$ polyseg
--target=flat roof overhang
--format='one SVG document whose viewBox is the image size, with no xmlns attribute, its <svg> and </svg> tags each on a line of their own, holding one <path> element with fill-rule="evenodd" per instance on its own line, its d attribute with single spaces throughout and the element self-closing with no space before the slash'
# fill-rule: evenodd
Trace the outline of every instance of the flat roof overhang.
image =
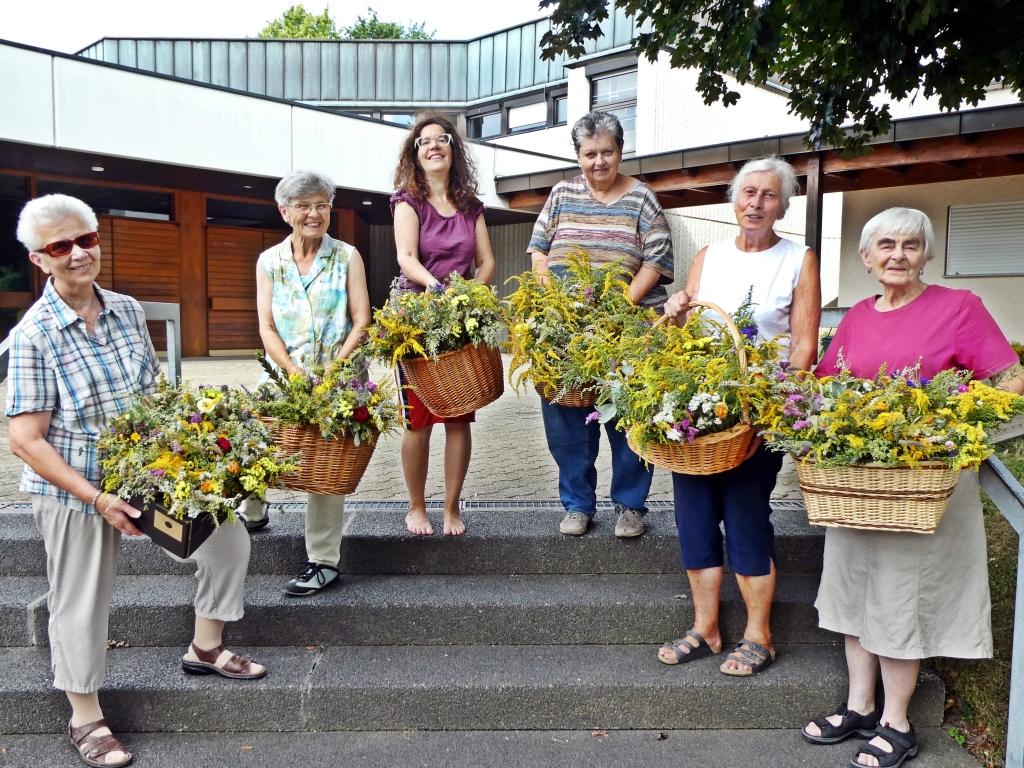
<svg viewBox="0 0 1024 768">
<path fill-rule="evenodd" d="M 806 148 L 803 134 L 790 134 L 669 152 L 623 160 L 620 172 L 640 178 L 656 192 L 663 207 L 673 208 L 726 202 L 726 190 L 737 170 L 749 159 L 771 155 L 786 158 L 803 178 L 814 163 L 820 163 L 823 193 L 840 192 L 1024 174 L 1024 104 L 1019 104 L 894 120 L 888 133 L 870 140 L 869 151 L 857 157 L 844 157 L 840 151 L 828 147 L 818 152 Z M 496 178 L 496 191 L 508 201 L 510 208 L 526 211 L 539 211 L 554 183 L 580 174 L 577 165 L 545 172 Z"/>
</svg>

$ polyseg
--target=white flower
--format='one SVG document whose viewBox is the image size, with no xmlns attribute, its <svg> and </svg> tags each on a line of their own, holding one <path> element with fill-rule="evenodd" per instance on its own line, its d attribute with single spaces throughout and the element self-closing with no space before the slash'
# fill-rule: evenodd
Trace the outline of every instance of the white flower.
<svg viewBox="0 0 1024 768">
<path fill-rule="evenodd" d="M 206 397 L 198 400 L 197 405 L 198 410 L 203 413 L 210 413 L 214 408 L 216 404 L 216 400 L 212 398 Z"/>
</svg>

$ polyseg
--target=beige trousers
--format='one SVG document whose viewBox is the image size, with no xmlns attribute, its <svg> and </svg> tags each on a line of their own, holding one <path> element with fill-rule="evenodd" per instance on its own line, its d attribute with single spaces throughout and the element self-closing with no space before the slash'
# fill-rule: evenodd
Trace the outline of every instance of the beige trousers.
<svg viewBox="0 0 1024 768">
<path fill-rule="evenodd" d="M 47 556 L 49 635 L 54 687 L 73 693 L 91 693 L 101 689 L 105 677 L 108 624 L 114 578 L 119 557 L 121 533 L 101 517 L 72 510 L 48 496 L 34 495 L 32 499 L 34 519 L 43 538 Z M 197 617 L 233 622 L 243 615 L 244 581 L 249 559 L 249 538 L 243 525 L 223 525 L 188 560 L 197 564 L 198 586 L 194 603 Z"/>
<path fill-rule="evenodd" d="M 305 542 L 308 561 L 337 569 L 340 559 L 340 549 L 343 532 L 345 495 L 330 495 L 309 493 L 307 499 L 307 508 L 305 522 Z M 245 518 L 251 521 L 263 519 L 267 513 L 265 504 L 256 499 L 248 498 L 240 506 L 239 513 Z"/>
</svg>

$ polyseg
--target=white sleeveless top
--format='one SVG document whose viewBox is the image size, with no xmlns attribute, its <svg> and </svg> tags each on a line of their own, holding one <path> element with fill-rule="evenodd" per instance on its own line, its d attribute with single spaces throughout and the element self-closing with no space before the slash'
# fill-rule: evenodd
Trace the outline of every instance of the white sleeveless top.
<svg viewBox="0 0 1024 768">
<path fill-rule="evenodd" d="M 738 250 L 733 239 L 707 246 L 696 298 L 717 304 L 730 314 L 739 307 L 752 287 L 753 314 L 758 327 L 758 335 L 761 340 L 769 340 L 780 334 L 791 333 L 790 314 L 794 291 L 798 282 L 807 246 L 784 238 L 768 250 L 757 252 L 745 252 Z M 788 338 L 782 345 L 788 347 Z"/>
</svg>

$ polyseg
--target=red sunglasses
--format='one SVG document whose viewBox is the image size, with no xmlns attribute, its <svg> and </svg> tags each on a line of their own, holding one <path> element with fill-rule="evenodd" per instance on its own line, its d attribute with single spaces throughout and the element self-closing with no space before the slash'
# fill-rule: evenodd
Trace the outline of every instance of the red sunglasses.
<svg viewBox="0 0 1024 768">
<path fill-rule="evenodd" d="M 89 249 L 100 245 L 100 237 L 96 231 L 84 234 L 72 240 L 59 240 L 43 246 L 37 250 L 46 253 L 50 256 L 56 258 L 63 258 L 69 256 L 72 252 L 75 245 L 83 249 Z"/>
</svg>

